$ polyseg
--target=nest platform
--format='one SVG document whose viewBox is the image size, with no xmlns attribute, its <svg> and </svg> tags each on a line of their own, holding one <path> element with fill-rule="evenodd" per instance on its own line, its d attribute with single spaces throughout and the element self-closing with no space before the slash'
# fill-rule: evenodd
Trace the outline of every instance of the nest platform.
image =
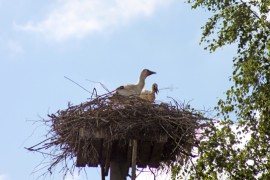
<svg viewBox="0 0 270 180">
<path fill-rule="evenodd" d="M 197 145 L 196 130 L 203 125 L 203 121 L 208 120 L 201 113 L 172 99 L 172 102 L 156 104 L 145 101 L 136 97 L 127 97 L 110 96 L 106 95 L 95 98 L 75 106 L 69 104 L 67 109 L 58 111 L 57 113 L 48 115 L 50 119 L 45 123 L 50 122 L 50 137 L 46 143 L 38 143 L 41 147 L 34 146 L 27 149 L 32 151 L 50 149 L 57 149 L 59 153 L 55 155 L 51 164 L 50 169 L 60 162 L 75 157 L 74 166 L 79 167 L 94 167 L 101 166 L 103 174 L 107 175 L 110 168 L 110 162 L 119 159 L 124 159 L 127 169 L 132 166 L 132 152 L 136 141 L 136 165 L 143 168 L 147 166 L 156 168 L 164 164 L 169 166 L 176 161 L 184 161 L 187 156 L 193 156 L 191 149 Z"/>
</svg>

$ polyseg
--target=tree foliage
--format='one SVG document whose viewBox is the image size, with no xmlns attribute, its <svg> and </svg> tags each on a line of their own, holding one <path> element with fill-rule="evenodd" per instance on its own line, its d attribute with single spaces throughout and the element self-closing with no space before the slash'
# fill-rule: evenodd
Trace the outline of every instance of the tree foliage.
<svg viewBox="0 0 270 180">
<path fill-rule="evenodd" d="M 227 97 L 219 101 L 216 108 L 224 120 L 219 128 L 213 123 L 205 132 L 203 139 L 208 139 L 201 142 L 198 150 L 199 158 L 192 170 L 191 179 L 218 179 L 218 173 L 225 173 L 229 179 L 270 179 L 270 74 L 270 24 L 269 22 L 270 0 L 188 0 L 194 9 L 201 8 L 206 8 L 214 14 L 203 27 L 201 43 L 206 44 L 205 48 L 211 52 L 215 52 L 218 48 L 232 44 L 237 44 L 237 53 L 233 60 L 233 73 L 230 80 L 234 82 L 233 86 L 226 92 Z M 242 141 L 239 135 L 234 131 L 232 131 L 232 123 L 237 128 L 239 134 L 249 134 L 250 138 L 243 148 L 240 148 L 236 145 Z M 236 114 L 237 118 L 236 122 L 230 121 L 230 113 Z"/>
</svg>

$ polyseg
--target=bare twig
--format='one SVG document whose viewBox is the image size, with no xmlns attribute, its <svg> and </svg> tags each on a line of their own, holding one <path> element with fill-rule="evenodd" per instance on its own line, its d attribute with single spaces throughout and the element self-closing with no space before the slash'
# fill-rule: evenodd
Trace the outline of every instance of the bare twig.
<svg viewBox="0 0 270 180">
<path fill-rule="evenodd" d="M 82 86 L 76 82 L 65 76 L 64 75 L 65 78 L 72 82 L 80 87 L 84 90 L 91 94 L 92 94 L 92 93 Z"/>
<path fill-rule="evenodd" d="M 110 91 L 103 83 L 96 81 L 94 81 L 86 79 L 87 81 L 100 84 L 103 88 L 104 89 L 109 93 Z"/>
</svg>

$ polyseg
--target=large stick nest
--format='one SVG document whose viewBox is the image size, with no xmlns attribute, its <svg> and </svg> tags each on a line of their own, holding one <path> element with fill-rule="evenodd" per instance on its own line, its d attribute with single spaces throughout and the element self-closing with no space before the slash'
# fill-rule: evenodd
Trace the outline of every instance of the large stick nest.
<svg viewBox="0 0 270 180">
<path fill-rule="evenodd" d="M 197 146 L 196 130 L 203 126 L 204 122 L 209 118 L 204 117 L 203 113 L 191 109 L 189 105 L 185 105 L 172 99 L 170 103 L 153 104 L 136 97 L 125 98 L 107 94 L 92 99 L 79 105 L 73 106 L 69 104 L 67 109 L 58 111 L 57 113 L 48 115 L 50 120 L 44 120 L 45 124 L 49 125 L 48 138 L 47 140 L 27 149 L 31 151 L 38 151 L 44 154 L 48 149 L 52 150 L 48 154 L 52 156 L 52 161 L 48 169 L 51 173 L 52 168 L 56 165 L 69 159 L 76 157 L 79 144 L 79 132 L 82 127 L 87 132 L 89 139 L 84 146 L 90 147 L 98 131 L 102 130 L 104 141 L 109 143 L 120 140 L 128 143 L 129 140 L 136 139 L 142 141 L 159 134 L 168 136 L 168 139 L 164 146 L 163 154 L 160 161 L 168 165 L 174 162 L 185 156 L 193 156 L 191 152 L 192 147 Z M 88 148 L 90 156 L 94 157 L 96 152 L 90 152 Z M 64 170 L 71 171 L 65 163 Z M 73 163 L 73 168 L 75 167 L 75 163 Z"/>
</svg>

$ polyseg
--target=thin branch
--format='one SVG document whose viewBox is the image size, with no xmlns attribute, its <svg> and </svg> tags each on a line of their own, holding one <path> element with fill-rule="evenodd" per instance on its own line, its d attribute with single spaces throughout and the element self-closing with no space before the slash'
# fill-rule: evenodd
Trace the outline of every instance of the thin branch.
<svg viewBox="0 0 270 180">
<path fill-rule="evenodd" d="M 65 76 L 64 75 L 65 78 L 77 85 L 87 92 L 91 94 L 93 93 L 89 91 L 85 88 L 76 82 Z"/>
<path fill-rule="evenodd" d="M 107 93 L 111 92 L 103 83 L 96 81 L 94 81 L 86 79 L 87 81 L 100 84 L 103 88 L 103 89 L 107 91 Z"/>
</svg>

